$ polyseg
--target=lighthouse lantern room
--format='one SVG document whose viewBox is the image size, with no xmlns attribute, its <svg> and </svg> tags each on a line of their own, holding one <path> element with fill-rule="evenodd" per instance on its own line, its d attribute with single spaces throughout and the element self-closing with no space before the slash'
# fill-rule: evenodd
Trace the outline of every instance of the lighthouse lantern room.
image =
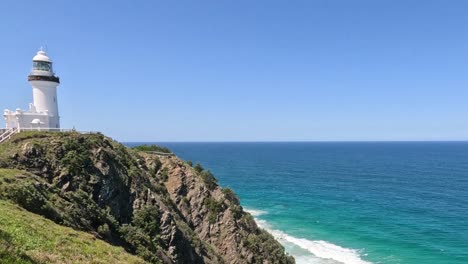
<svg viewBox="0 0 468 264">
<path fill-rule="evenodd" d="M 29 82 L 33 90 L 33 102 L 29 106 L 29 110 L 25 111 L 18 109 L 13 111 L 7 109 L 3 111 L 7 129 L 15 128 L 19 130 L 37 129 L 50 130 L 56 130 L 60 129 L 60 123 L 57 98 L 57 87 L 60 82 L 58 78 L 53 71 L 52 62 L 45 52 L 41 48 L 33 58 L 33 67 L 28 79 Z"/>
</svg>

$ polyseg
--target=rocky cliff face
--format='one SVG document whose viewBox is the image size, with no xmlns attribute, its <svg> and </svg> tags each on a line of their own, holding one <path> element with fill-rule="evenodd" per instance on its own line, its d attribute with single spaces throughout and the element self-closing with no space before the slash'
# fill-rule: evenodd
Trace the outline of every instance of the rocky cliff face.
<svg viewBox="0 0 468 264">
<path fill-rule="evenodd" d="M 286 255 L 282 246 L 268 233 L 258 228 L 251 216 L 243 210 L 236 195 L 229 189 L 221 188 L 211 173 L 200 166 L 193 167 L 175 156 L 164 156 L 133 150 L 99 134 L 84 135 L 76 133 L 31 133 L 20 133 L 0 147 L 0 167 L 22 170 L 22 174 L 0 183 L 0 198 L 11 200 L 30 211 L 44 216 L 60 224 L 89 232 L 110 243 L 120 246 L 152 263 L 294 263 L 293 258 Z"/>
</svg>

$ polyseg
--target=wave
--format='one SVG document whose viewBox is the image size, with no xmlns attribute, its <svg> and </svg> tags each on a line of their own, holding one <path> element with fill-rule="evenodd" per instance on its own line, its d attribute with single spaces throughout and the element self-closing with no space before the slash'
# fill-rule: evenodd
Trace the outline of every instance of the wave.
<svg viewBox="0 0 468 264">
<path fill-rule="evenodd" d="M 249 213 L 254 217 L 256 217 L 267 214 L 268 213 L 267 211 L 252 209 L 249 208 L 249 209 L 244 208 L 244 212 L 245 211 Z"/>
<path fill-rule="evenodd" d="M 295 257 L 297 264 L 309 264 L 313 263 L 322 264 L 334 264 L 338 263 L 349 264 L 372 264 L 372 262 L 365 261 L 361 257 L 361 253 L 359 250 L 346 248 L 321 240 L 312 240 L 291 236 L 280 230 L 273 229 L 265 220 L 259 219 L 257 217 L 268 213 L 266 211 L 247 209 L 245 211 L 250 213 L 254 218 L 258 226 L 270 232 L 288 251 L 288 253 Z M 302 253 L 294 249 L 295 248 L 302 249 Z M 308 254 L 304 254 L 305 250 Z"/>
</svg>

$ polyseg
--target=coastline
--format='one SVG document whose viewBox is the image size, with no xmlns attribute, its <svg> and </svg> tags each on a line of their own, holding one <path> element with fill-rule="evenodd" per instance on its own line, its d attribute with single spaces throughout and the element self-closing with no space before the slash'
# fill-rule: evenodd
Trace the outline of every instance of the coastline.
<svg viewBox="0 0 468 264">
<path fill-rule="evenodd" d="M 316 257 L 308 250 L 280 238 L 285 235 L 295 238 L 295 242 L 313 247 L 337 245 L 344 249 L 354 249 L 361 261 L 377 263 L 461 263 L 466 263 L 466 234 L 463 224 L 467 216 L 458 212 L 467 205 L 462 202 L 466 196 L 466 143 L 386 143 L 344 144 L 330 143 L 279 144 L 187 143 L 164 144 L 184 159 L 204 164 L 213 171 L 222 186 L 231 187 L 239 196 L 245 209 L 254 209 L 255 219 L 260 226 L 265 219 L 268 230 L 280 230 L 284 233 L 273 234 L 299 263 L 334 264 L 338 262 Z M 323 239 L 328 244 L 312 243 Z M 444 232 L 431 232 L 436 229 Z"/>
<path fill-rule="evenodd" d="M 260 228 L 264 229 L 273 235 L 275 239 L 281 243 L 285 248 L 286 252 L 295 258 L 297 264 L 342 264 L 340 263 L 349 264 L 372 264 L 374 263 L 362 259 L 362 250 L 345 248 L 323 240 L 313 240 L 291 236 L 284 231 L 273 228 L 270 223 L 260 218 L 263 215 L 268 214 L 268 212 L 263 210 L 259 210 L 249 207 L 243 209 L 252 215 L 255 221 Z"/>
</svg>

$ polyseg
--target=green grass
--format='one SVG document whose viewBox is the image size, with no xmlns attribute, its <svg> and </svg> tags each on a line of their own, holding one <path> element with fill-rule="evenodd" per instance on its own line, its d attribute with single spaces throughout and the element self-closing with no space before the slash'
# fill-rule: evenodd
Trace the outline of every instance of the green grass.
<svg viewBox="0 0 468 264">
<path fill-rule="evenodd" d="M 14 169 L 4 169 L 0 168 L 0 198 L 3 191 L 2 187 L 1 189 L 2 185 L 12 185 L 22 183 L 20 184 L 32 182 L 34 181 L 34 177 L 32 174 L 25 171 Z"/>
<path fill-rule="evenodd" d="M 96 238 L 92 235 L 87 233 L 76 231 L 70 228 L 58 225 L 53 222 L 38 215 L 29 212 L 9 202 L 0 200 L 0 263 L 146 263 L 139 258 L 128 253 L 123 249 L 109 244 Z M 6 174 L 6 170 L 2 170 L 2 174 Z M 12 175 L 17 172 L 11 171 Z"/>
</svg>

